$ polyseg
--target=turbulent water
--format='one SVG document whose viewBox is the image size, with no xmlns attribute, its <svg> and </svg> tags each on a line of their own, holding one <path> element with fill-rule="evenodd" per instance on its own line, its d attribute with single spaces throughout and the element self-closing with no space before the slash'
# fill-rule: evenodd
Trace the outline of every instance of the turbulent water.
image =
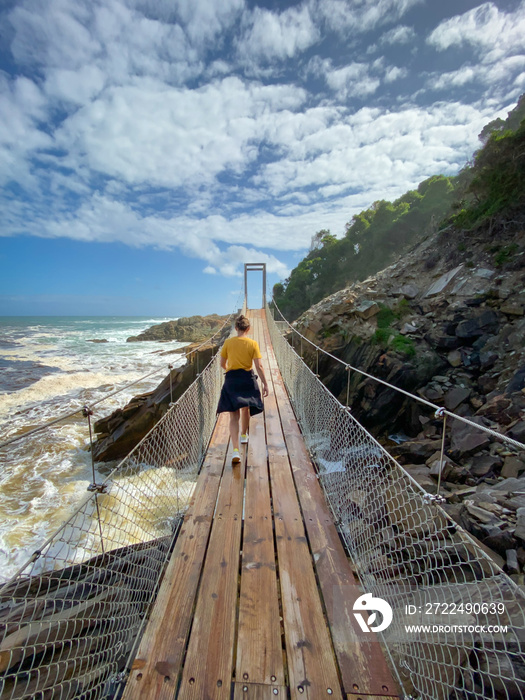
<svg viewBox="0 0 525 700">
<path fill-rule="evenodd" d="M 136 395 L 154 388 L 168 372 L 168 363 L 176 366 L 184 361 L 180 355 L 162 356 L 160 353 L 182 346 L 182 343 L 126 343 L 126 338 L 139 333 L 154 324 L 172 319 L 137 317 L 0 317 L 0 442 L 95 401 L 159 367 L 160 372 L 96 406 L 93 421 L 106 415 Z M 79 414 L 39 433 L 0 450 L 0 581 L 6 581 L 58 527 L 86 494 L 86 488 L 92 480 L 87 421 Z M 109 341 L 105 343 L 87 342 L 95 339 Z"/>
</svg>

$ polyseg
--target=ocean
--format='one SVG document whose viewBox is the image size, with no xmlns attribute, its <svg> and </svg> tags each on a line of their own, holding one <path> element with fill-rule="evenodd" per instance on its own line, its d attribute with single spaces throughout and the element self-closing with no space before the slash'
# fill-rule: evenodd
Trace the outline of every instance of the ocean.
<svg viewBox="0 0 525 700">
<path fill-rule="evenodd" d="M 169 343 L 147 342 L 126 343 L 126 339 L 155 324 L 172 319 L 161 317 L 47 317 L 0 317 L 0 442 L 95 401 L 159 368 L 159 372 L 96 406 L 93 422 L 125 405 L 132 397 L 155 388 L 168 372 L 168 363 L 176 367 L 184 362 L 184 355 L 162 353 L 186 345 L 175 341 Z M 92 481 L 88 426 L 85 418 L 80 414 L 0 450 L 0 582 L 8 580 L 59 526 L 86 494 L 87 487 Z"/>
</svg>

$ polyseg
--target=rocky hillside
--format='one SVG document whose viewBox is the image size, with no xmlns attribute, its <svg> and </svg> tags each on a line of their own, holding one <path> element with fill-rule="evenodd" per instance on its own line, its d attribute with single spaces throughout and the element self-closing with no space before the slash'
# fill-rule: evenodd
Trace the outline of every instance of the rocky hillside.
<svg viewBox="0 0 525 700">
<path fill-rule="evenodd" d="M 525 227 L 523 223 L 502 221 L 470 233 L 451 228 L 432 235 L 397 262 L 376 275 L 333 294 L 309 309 L 294 324 L 307 338 L 349 364 L 479 423 L 504 433 L 524 444 L 525 440 Z M 493 556 L 515 576 L 525 565 L 525 452 L 513 448 L 462 422 L 449 419 L 446 434 L 446 461 L 441 477 L 441 492 L 447 500 L 446 510 L 462 525 L 493 550 Z M 350 372 L 350 384 L 344 366 L 320 354 L 318 366 L 322 381 L 345 404 L 348 399 L 354 416 L 386 445 L 415 479 L 431 494 L 437 491 L 442 422 L 431 409 L 355 372 Z M 312 368 L 317 366 L 316 352 L 303 341 L 303 355 Z"/>
<path fill-rule="evenodd" d="M 128 337 L 126 342 L 155 341 L 202 342 L 219 330 L 229 316 L 220 316 L 216 314 L 212 314 L 207 316 L 200 316 L 182 317 L 176 320 L 154 325 L 137 336 Z"/>
</svg>

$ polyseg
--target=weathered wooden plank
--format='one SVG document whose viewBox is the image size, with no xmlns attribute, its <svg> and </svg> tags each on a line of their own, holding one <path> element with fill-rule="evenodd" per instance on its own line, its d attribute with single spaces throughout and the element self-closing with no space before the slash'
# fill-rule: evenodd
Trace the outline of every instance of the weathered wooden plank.
<svg viewBox="0 0 525 700">
<path fill-rule="evenodd" d="M 205 461 L 167 569 L 155 604 L 132 667 L 131 673 L 124 691 L 123 700 L 167 700 L 173 698 L 180 675 L 182 661 L 188 636 L 198 583 L 206 550 L 229 438 L 228 416 L 224 414 L 219 417 Z"/>
<path fill-rule="evenodd" d="M 197 602 L 178 696 L 180 700 L 212 698 L 216 700 L 229 700 L 231 692 L 238 578 L 244 483 L 244 461 L 232 468 L 230 447 L 223 473 L 207 554 L 197 598 Z"/>
<path fill-rule="evenodd" d="M 266 403 L 267 436 L 278 558 L 290 691 L 292 698 L 309 698 L 317 700 L 327 697 L 342 698 L 340 683 L 329 631 L 324 616 L 315 578 L 313 567 L 281 427 L 274 393 L 272 389 Z"/>
<path fill-rule="evenodd" d="M 363 592 L 357 584 L 328 507 L 287 395 L 272 349 L 269 344 L 267 354 L 288 454 L 292 466 L 294 479 L 322 593 L 345 692 L 349 694 L 358 692 L 360 697 L 392 695 L 397 697 L 398 689 L 385 660 L 384 653 L 376 635 L 362 632 L 353 614 L 353 603 Z"/>
<path fill-rule="evenodd" d="M 250 438 L 247 461 L 243 549 L 241 575 L 236 672 L 236 679 L 254 684 L 284 684 L 284 673 L 280 627 L 278 593 L 267 461 L 264 416 L 259 414 L 250 420 Z"/>
<path fill-rule="evenodd" d="M 286 686 L 269 685 L 237 682 L 234 685 L 234 700 L 286 700 L 287 694 Z"/>
</svg>

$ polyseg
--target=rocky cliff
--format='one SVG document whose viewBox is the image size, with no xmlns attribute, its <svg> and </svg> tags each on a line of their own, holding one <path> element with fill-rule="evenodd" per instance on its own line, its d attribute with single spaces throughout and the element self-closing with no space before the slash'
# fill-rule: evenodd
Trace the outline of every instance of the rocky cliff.
<svg viewBox="0 0 525 700">
<path fill-rule="evenodd" d="M 182 317 L 176 320 L 154 325 L 137 336 L 128 337 L 126 342 L 153 341 L 168 341 L 175 340 L 181 342 L 201 342 L 209 338 L 221 328 L 228 316 L 220 316 L 216 314 L 205 316 L 200 316 Z"/>
<path fill-rule="evenodd" d="M 307 310 L 294 324 L 300 332 L 341 360 L 469 419 L 525 443 L 525 227 L 509 223 L 468 233 L 450 229 L 434 234 L 399 261 L 372 277 L 336 293 Z M 514 449 L 459 421 L 449 421 L 446 433 L 446 460 L 441 476 L 441 491 L 452 516 L 496 553 L 492 555 L 514 575 L 525 565 L 525 452 Z M 443 421 L 431 409 L 355 372 L 348 373 L 343 365 L 315 351 L 303 341 L 302 353 L 309 365 L 317 369 L 325 385 L 344 403 L 350 404 L 354 416 L 383 442 L 409 472 L 429 493 L 436 493 Z"/>
</svg>

